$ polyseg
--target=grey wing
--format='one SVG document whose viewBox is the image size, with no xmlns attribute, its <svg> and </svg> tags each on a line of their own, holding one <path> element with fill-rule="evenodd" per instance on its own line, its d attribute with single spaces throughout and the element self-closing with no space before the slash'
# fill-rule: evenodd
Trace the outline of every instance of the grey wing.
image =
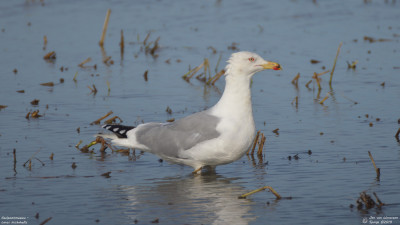
<svg viewBox="0 0 400 225">
<path fill-rule="evenodd" d="M 152 123 L 147 124 L 136 131 L 136 138 L 137 142 L 148 147 L 150 152 L 156 154 L 170 157 L 179 158 L 179 151 L 187 150 L 200 143 L 212 139 L 217 138 L 220 134 L 216 129 L 217 126 L 220 120 L 218 117 L 211 115 L 205 112 L 199 112 L 171 123 L 164 124 Z"/>
</svg>

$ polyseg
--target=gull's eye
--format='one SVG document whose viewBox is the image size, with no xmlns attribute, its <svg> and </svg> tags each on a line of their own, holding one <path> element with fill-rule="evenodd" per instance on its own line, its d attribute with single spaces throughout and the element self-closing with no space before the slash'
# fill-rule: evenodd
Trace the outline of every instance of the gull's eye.
<svg viewBox="0 0 400 225">
<path fill-rule="evenodd" d="M 255 58 L 253 57 L 251 57 L 247 59 L 251 62 L 254 62 L 255 60 Z"/>
</svg>

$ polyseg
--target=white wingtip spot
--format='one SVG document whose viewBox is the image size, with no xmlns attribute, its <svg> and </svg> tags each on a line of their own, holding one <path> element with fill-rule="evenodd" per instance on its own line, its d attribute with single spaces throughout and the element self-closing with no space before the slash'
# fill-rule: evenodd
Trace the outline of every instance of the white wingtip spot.
<svg viewBox="0 0 400 225">
<path fill-rule="evenodd" d="M 126 132 L 126 130 L 120 130 L 119 133 L 121 134 L 125 134 Z"/>
<path fill-rule="evenodd" d="M 119 128 L 115 128 L 114 127 L 113 132 L 117 132 Z"/>
</svg>

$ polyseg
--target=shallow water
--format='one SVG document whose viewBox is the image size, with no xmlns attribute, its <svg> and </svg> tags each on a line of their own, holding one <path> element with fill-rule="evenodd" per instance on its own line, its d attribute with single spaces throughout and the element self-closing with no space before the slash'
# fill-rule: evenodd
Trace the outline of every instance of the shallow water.
<svg viewBox="0 0 400 225">
<path fill-rule="evenodd" d="M 0 104 L 9 106 L 0 112 L 0 217 L 25 217 L 26 224 L 39 224 L 51 216 L 50 224 L 148 224 L 158 219 L 159 224 L 362 224 L 365 217 L 368 223 L 382 221 L 371 217 L 400 217 L 400 144 L 393 136 L 399 128 L 400 108 L 400 47 L 399 2 L 393 1 L 349 1 L 341 4 L 331 1 L 273 1 L 267 3 L 253 1 L 98 1 L 1 1 L 0 6 L 0 77 Z M 95 146 L 95 154 L 82 153 L 74 147 L 81 139 L 86 145 L 94 139 L 92 135 L 101 130 L 100 125 L 88 125 L 111 110 L 127 124 L 180 118 L 211 106 L 219 99 L 224 87 L 222 78 L 214 87 L 208 87 L 193 78 L 189 84 L 180 78 L 189 68 L 200 64 L 205 57 L 209 59 L 212 73 L 221 54 L 221 70 L 232 51 L 228 48 L 233 42 L 239 50 L 255 51 L 268 60 L 279 62 L 284 71 L 263 71 L 253 78 L 253 107 L 256 127 L 267 136 L 263 159 L 245 157 L 231 164 L 217 167 L 216 175 L 191 176 L 191 168 L 159 162 L 157 157 L 146 153 L 127 156 L 109 151 L 101 156 L 99 146 Z M 374 191 L 386 205 L 380 210 L 361 211 L 349 207 L 365 189 L 370 196 Z M 305 88 L 313 73 L 331 69 L 339 42 L 343 42 L 330 89 L 329 74 L 322 75 L 320 94 L 314 82 Z M 151 30 L 149 41 L 160 39 L 157 59 L 143 52 L 141 43 Z M 238 199 L 239 195 L 266 185 L 271 186 L 284 197 L 293 198 L 278 200 L 266 190 L 244 199 Z M 112 10 L 103 53 L 98 44 L 107 8 Z M 379 181 L 367 152 L 372 154 L 382 173 Z M 25 119 L 25 114 L 38 109 L 44 116 L 38 119 Z M 93 58 L 87 65 L 97 65 L 97 70 L 76 66 L 88 57 Z M 53 63 L 42 59 L 48 51 L 56 51 L 57 57 Z M 121 28 L 125 37 L 125 51 L 121 57 L 119 45 Z M 45 164 L 33 159 L 31 171 L 22 165 L 33 155 Z M 113 57 L 114 65 L 102 64 L 102 54 Z M 372 43 L 363 40 L 364 36 L 390 40 Z M 359 61 L 355 70 L 347 69 L 346 61 Z M 290 82 L 297 73 L 301 74 L 297 88 Z M 98 93 L 94 96 L 86 86 L 97 86 Z M 46 82 L 55 82 L 55 87 L 40 86 Z M 42 44 L 44 34 L 48 40 L 45 51 Z M 385 219 L 393 224 L 400 224 L 399 219 Z M 40 99 L 38 107 L 29 103 L 34 99 Z M 319 101 L 329 93 L 329 97 L 322 106 Z M 174 112 L 170 115 L 164 111 L 168 105 Z M 148 81 L 144 81 L 143 74 L 148 69 Z M 298 106 L 290 103 L 298 95 Z M 14 168 L 13 149 L 16 149 L 16 163 Z M 111 171 L 110 179 L 100 175 Z M 319 64 L 310 64 L 311 59 L 320 60 Z M 279 127 L 279 135 L 271 132 Z M 1 223 L 14 221 L 2 218 Z M 218 51 L 214 55 L 210 46 Z M 107 80 L 111 91 L 107 92 Z M 53 152 L 54 160 L 48 159 Z M 76 169 L 70 167 L 75 161 Z"/>
</svg>

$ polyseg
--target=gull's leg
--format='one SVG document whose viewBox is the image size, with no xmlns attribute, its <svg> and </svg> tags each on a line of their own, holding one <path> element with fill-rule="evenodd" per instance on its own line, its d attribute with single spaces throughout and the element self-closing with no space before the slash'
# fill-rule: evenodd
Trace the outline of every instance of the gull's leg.
<svg viewBox="0 0 400 225">
<path fill-rule="evenodd" d="M 200 174 L 202 169 L 202 167 L 200 167 L 196 169 L 191 173 L 194 174 Z"/>
</svg>

